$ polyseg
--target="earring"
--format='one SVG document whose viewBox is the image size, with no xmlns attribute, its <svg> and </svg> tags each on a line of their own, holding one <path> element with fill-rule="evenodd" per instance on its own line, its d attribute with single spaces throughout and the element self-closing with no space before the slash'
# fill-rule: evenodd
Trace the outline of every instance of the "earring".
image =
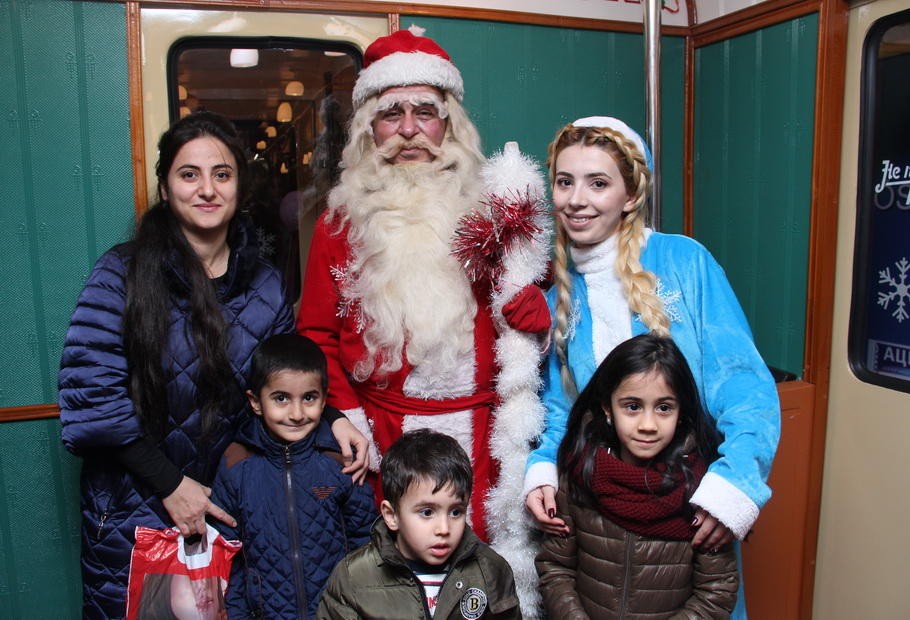
<svg viewBox="0 0 910 620">
<path fill-rule="evenodd" d="M 612 426 L 612 419 L 610 416 L 606 416 L 606 423 L 608 426 Z"/>
</svg>

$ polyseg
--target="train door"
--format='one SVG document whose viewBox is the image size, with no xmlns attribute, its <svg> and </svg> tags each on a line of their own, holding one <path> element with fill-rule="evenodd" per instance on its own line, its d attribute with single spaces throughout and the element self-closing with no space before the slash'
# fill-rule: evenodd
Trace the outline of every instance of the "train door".
<svg viewBox="0 0 910 620">
<path fill-rule="evenodd" d="M 877 2 L 855 3 L 849 12 L 835 291 L 827 438 L 816 571 L 814 617 L 827 619 L 868 618 L 905 618 L 910 607 L 906 563 L 910 550 L 905 518 L 910 506 L 907 485 L 908 454 L 907 439 L 910 434 L 910 360 L 906 343 L 910 338 L 910 323 L 907 319 L 910 209 L 910 88 L 910 1 L 882 0 Z"/>
</svg>

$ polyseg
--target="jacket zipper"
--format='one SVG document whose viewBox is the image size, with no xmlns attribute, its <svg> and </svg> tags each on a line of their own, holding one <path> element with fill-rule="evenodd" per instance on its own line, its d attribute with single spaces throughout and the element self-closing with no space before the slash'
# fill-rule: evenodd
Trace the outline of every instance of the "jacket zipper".
<svg viewBox="0 0 910 620">
<path fill-rule="evenodd" d="M 421 600 L 423 604 L 424 612 L 424 618 L 429 620 L 435 616 L 431 615 L 427 600 L 427 592 L 420 579 L 411 571 L 412 578 L 416 583 L 421 593 Z M 442 593 L 442 586 L 440 586 L 439 593 Z M 444 586 L 445 578 L 443 584 Z"/>
<path fill-rule="evenodd" d="M 432 615 L 431 616 L 427 600 L 426 591 L 422 583 L 412 571 L 413 577 L 420 587 L 422 594 L 422 599 L 424 606 L 425 618 L 428 620 L 435 617 L 435 613 L 439 611 L 439 601 L 442 597 L 446 583 L 457 568 L 457 562 L 453 562 L 450 570 L 447 571 L 439 588 L 437 594 L 437 605 Z"/>
<path fill-rule="evenodd" d="M 288 527 L 290 537 L 291 553 L 296 599 L 300 617 L 306 617 L 308 609 L 305 588 L 305 578 L 303 573 L 302 560 L 300 552 L 299 536 L 292 476 L 292 461 L 290 451 L 290 446 L 285 446 L 285 486 L 287 503 Z"/>
<path fill-rule="evenodd" d="M 105 493 L 106 497 L 104 502 L 104 507 L 101 511 L 101 515 L 98 521 L 97 525 L 96 540 L 101 540 L 105 524 L 111 513 L 113 501 L 113 494 Z M 97 503 L 95 507 L 100 509 L 100 507 Z"/>
<path fill-rule="evenodd" d="M 97 540 L 101 539 L 102 532 L 105 522 L 109 515 L 109 511 L 105 510 L 102 514 L 98 523 L 96 538 Z"/>
<path fill-rule="evenodd" d="M 631 533 L 627 531 L 624 534 L 625 543 L 624 566 L 624 573 L 622 587 L 622 592 L 619 613 L 620 620 L 625 617 L 628 603 L 629 587 L 630 578 L 631 574 L 632 552 L 634 544 Z"/>
</svg>

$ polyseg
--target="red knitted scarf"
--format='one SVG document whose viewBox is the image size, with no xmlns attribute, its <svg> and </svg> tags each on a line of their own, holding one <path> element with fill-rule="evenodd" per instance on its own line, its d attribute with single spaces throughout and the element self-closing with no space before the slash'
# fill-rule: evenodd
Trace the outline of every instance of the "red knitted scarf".
<svg viewBox="0 0 910 620">
<path fill-rule="evenodd" d="M 604 448 L 597 448 L 595 453 L 594 468 L 591 485 L 601 512 L 604 516 L 625 529 L 642 536 L 678 540 L 690 540 L 696 531 L 691 524 L 692 514 L 686 493 L 683 473 L 677 472 L 673 477 L 673 483 L 668 485 L 664 481 L 665 466 L 661 464 L 648 468 L 626 464 Z M 706 472 L 706 465 L 696 452 L 685 456 L 696 485 Z M 583 484 L 582 480 L 576 479 L 577 484 Z"/>
</svg>

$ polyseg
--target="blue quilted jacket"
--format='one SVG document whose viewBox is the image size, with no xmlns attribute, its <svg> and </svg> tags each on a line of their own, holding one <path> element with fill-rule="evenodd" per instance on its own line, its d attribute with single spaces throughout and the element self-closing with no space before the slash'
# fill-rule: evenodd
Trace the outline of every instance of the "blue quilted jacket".
<svg viewBox="0 0 910 620">
<path fill-rule="evenodd" d="M 63 444 L 84 460 L 81 475 L 83 614 L 86 618 L 123 618 L 129 566 L 135 528 L 140 525 L 158 529 L 173 526 L 159 498 L 111 457 L 111 449 L 124 446 L 144 435 L 128 393 L 128 367 L 123 348 L 122 323 L 126 295 L 124 279 L 130 254 L 129 243 L 112 249 L 99 258 L 78 300 L 65 341 L 59 376 L 59 399 Z M 273 334 L 293 332 L 293 319 L 279 272 L 258 257 L 253 230 L 237 217 L 230 233 L 231 252 L 227 274 L 218 281 L 218 292 L 228 330 L 226 347 L 236 382 L 224 387 L 233 397 L 231 406 L 224 412 L 215 429 L 203 442 L 200 437 L 200 412 L 196 402 L 195 372 L 197 355 L 189 330 L 185 278 L 172 266 L 169 293 L 173 301 L 163 363 L 167 375 L 168 431 L 158 446 L 184 474 L 208 486 L 212 482 L 223 451 L 232 440 L 248 406 L 241 388 L 246 386 L 252 353 L 259 342 Z"/>
<path fill-rule="evenodd" d="M 304 439 L 290 444 L 277 441 L 269 435 L 260 417 L 252 417 L 242 427 L 234 444 L 227 449 L 213 487 L 212 499 L 238 520 L 237 529 L 216 524 L 225 536 L 242 540 L 243 548 L 235 558 L 227 594 L 228 618 L 294 619 L 314 617 L 322 592 L 335 565 L 348 553 L 368 542 L 371 527 L 377 516 L 373 493 L 368 485 L 359 486 L 353 483 L 350 476 L 341 473 L 340 450 L 325 420 Z"/>
</svg>

